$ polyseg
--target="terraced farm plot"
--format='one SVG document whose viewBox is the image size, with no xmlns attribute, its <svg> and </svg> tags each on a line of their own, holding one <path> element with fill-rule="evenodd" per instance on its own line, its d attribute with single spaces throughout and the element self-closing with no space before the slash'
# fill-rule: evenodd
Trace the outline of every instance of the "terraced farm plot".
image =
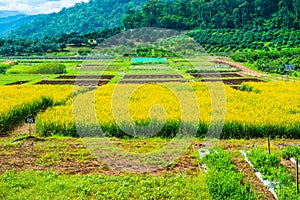
<svg viewBox="0 0 300 200">
<path fill-rule="evenodd" d="M 109 80 L 113 78 L 115 76 L 111 75 L 80 75 L 76 76 L 66 75 L 62 75 L 55 78 L 56 79 L 107 79 Z"/>
<path fill-rule="evenodd" d="M 263 80 L 252 76 L 245 76 L 244 73 L 238 73 L 236 72 L 243 70 L 233 65 L 225 64 L 222 62 L 210 62 L 210 64 L 205 63 L 204 65 L 205 61 L 197 63 L 196 60 L 182 60 L 176 61 L 175 59 L 175 65 L 173 66 L 176 66 L 182 71 L 186 74 L 189 74 L 192 78 L 191 80 L 196 82 L 200 81 L 201 82 L 221 82 L 221 81 L 225 84 L 230 86 L 235 89 L 239 89 L 240 85 L 245 82 L 263 82 Z"/>
<path fill-rule="evenodd" d="M 124 70 L 121 67 L 117 66 L 89 66 L 85 65 L 81 67 L 80 70 L 82 71 L 103 72 L 109 72 L 111 71 L 116 72 Z"/>
<path fill-rule="evenodd" d="M 148 75 L 126 75 L 125 74 L 124 79 L 161 79 L 159 78 L 166 79 L 179 78 L 183 78 L 183 76 L 178 74 L 179 75 L 163 75 L 159 74 L 151 75 L 146 74 Z"/>
<path fill-rule="evenodd" d="M 37 82 L 41 80 L 42 79 L 46 80 L 47 79 L 51 79 L 56 76 L 54 75 L 45 75 L 35 74 L 29 75 L 23 74 L 25 75 L 13 74 L 2 74 L 4 75 L 0 75 L 0 85 L 5 85 L 13 83 L 18 83 L 22 82 L 24 85 L 24 82 L 27 81 L 29 82 L 25 83 L 26 85 L 29 84 Z"/>
<path fill-rule="evenodd" d="M 240 74 L 236 73 L 191 73 L 190 75 L 196 78 L 212 78 L 217 77 L 226 78 L 231 77 L 229 78 L 239 77 L 243 77 Z"/>
<path fill-rule="evenodd" d="M 141 64 L 137 65 L 131 65 L 130 68 L 123 77 L 119 83 L 124 84 L 148 84 L 157 83 L 176 82 L 187 82 L 181 74 L 177 71 L 172 68 L 167 64 L 146 64 L 142 65 Z"/>
<path fill-rule="evenodd" d="M 124 79 L 122 80 L 118 83 L 123 84 L 146 84 L 161 83 L 168 83 L 175 82 L 173 83 L 177 82 L 181 83 L 183 82 L 187 82 L 188 81 L 184 80 L 168 79 L 170 80 L 166 79 L 162 80 L 156 79 L 158 80 L 126 80 Z"/>
<path fill-rule="evenodd" d="M 265 149 L 263 155 L 267 154 L 265 137 L 277 138 L 271 141 L 271 151 L 281 156 L 281 150 L 287 146 L 300 145 L 299 136 L 299 99 L 299 82 L 251 83 L 256 79 L 249 77 L 241 77 L 236 73 L 188 73 L 187 69 L 171 65 L 135 65 L 129 66 L 128 61 L 117 61 L 117 71 L 83 71 L 84 67 L 96 69 L 106 68 L 107 63 L 95 61 L 84 63 L 81 69 L 74 70 L 74 74 L 69 73 L 44 80 L 44 84 L 98 85 L 100 80 L 101 87 L 86 87 L 62 86 L 2 86 L 2 109 L 0 117 L 0 129 L 5 130 L 5 135 L 0 136 L 0 199 L 31 199 L 33 190 L 35 198 L 86 199 L 205 199 L 245 199 L 249 200 L 266 199 L 275 200 L 273 196 L 258 178 L 239 150 L 250 151 L 257 148 Z M 196 127 L 195 134 L 188 145 L 175 160 L 167 160 L 169 154 L 163 154 L 168 162 L 156 158 L 158 166 L 150 168 L 140 155 L 147 155 L 165 149 L 166 145 L 174 143 L 176 134 L 181 130 L 185 133 L 191 132 L 191 126 Z M 279 158 L 288 169 L 272 171 L 283 181 L 286 176 L 289 184 L 288 191 L 281 186 L 279 200 L 300 199 L 294 192 L 294 165 L 287 158 Z M 226 109 L 223 127 L 219 136 L 222 140 L 199 139 L 205 137 L 212 119 L 213 105 L 219 115 Z M 17 129 L 2 127 L 3 119 L 12 124 L 23 121 L 24 115 L 37 114 L 33 134 L 28 136 L 28 126 L 24 125 Z M 226 106 L 213 102 L 221 96 L 213 98 L 208 86 L 226 93 Z M 222 78 L 225 84 L 239 84 L 243 81 L 251 81 L 242 85 L 245 90 L 236 90 L 218 83 L 199 83 L 203 81 L 215 81 Z M 207 147 L 213 144 L 221 148 L 210 149 L 210 154 L 205 158 L 200 156 L 199 150 Z M 75 124 L 74 106 L 80 110 L 80 123 Z M 189 108 L 186 119 L 182 119 L 182 106 Z M 192 109 L 193 102 L 190 94 L 195 95 L 195 101 L 199 109 Z M 127 111 L 123 106 L 128 106 L 129 118 L 116 110 Z M 137 88 L 124 102 L 125 93 Z M 82 98 L 82 104 L 73 103 L 78 98 Z M 198 65 L 204 60 L 196 60 L 190 61 Z M 87 142 L 91 142 L 97 149 L 91 149 Z M 90 120 L 89 116 L 96 116 L 95 123 Z M 116 117 L 120 117 L 121 125 L 117 123 Z M 180 83 L 191 80 L 197 83 Z M 78 134 L 82 127 L 85 134 Z M 175 64 L 185 65 L 183 60 Z M 113 80 L 122 84 L 111 84 Z M 191 116 L 195 116 L 196 121 L 192 121 Z M 144 84 L 146 83 L 165 83 L 163 84 Z M 71 100 L 72 92 L 76 96 Z M 86 105 L 92 103 L 88 110 Z M 156 105 L 164 109 L 156 109 Z M 261 156 L 253 156 L 256 160 Z M 10 113 L 9 116 L 2 113 Z M 273 177 L 275 184 L 277 179 Z M 21 79 L 13 82 L 25 80 Z"/>
<path fill-rule="evenodd" d="M 222 79 L 224 80 L 220 79 L 204 79 L 200 81 L 203 82 L 218 82 L 222 81 L 224 84 L 229 85 L 240 85 L 245 82 L 263 82 L 265 81 L 255 78 L 241 78 L 237 79 Z"/>
</svg>

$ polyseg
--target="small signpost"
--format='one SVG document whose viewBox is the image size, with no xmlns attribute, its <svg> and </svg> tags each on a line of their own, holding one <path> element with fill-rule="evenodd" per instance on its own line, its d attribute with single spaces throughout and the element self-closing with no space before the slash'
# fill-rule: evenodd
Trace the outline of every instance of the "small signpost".
<svg viewBox="0 0 300 200">
<path fill-rule="evenodd" d="M 285 64 L 286 74 L 286 80 L 289 80 L 288 73 L 288 72 L 293 71 L 295 71 L 296 66 L 295 65 Z"/>
<path fill-rule="evenodd" d="M 34 116 L 29 116 L 25 118 L 25 123 L 27 124 L 31 124 L 35 123 L 35 119 Z"/>
<path fill-rule="evenodd" d="M 34 116 L 27 116 L 25 119 L 25 123 L 29 125 L 29 135 L 31 135 L 32 129 L 32 124 L 36 123 L 35 122 L 35 120 Z"/>
<path fill-rule="evenodd" d="M 269 154 L 271 154 L 270 145 L 270 136 L 269 134 L 268 141 L 268 150 Z"/>
</svg>

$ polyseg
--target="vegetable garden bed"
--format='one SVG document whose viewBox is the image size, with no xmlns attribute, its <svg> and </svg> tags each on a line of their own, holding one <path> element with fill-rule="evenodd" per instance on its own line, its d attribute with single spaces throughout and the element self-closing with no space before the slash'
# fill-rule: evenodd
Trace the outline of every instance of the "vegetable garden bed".
<svg viewBox="0 0 300 200">
<path fill-rule="evenodd" d="M 229 85 L 240 85 L 245 82 L 264 82 L 264 81 L 259 79 L 253 78 L 242 78 L 240 79 L 228 79 L 224 80 L 223 78 L 223 80 L 215 79 L 204 79 L 200 81 L 203 82 L 218 82 L 222 81 L 224 84 Z"/>
<path fill-rule="evenodd" d="M 77 76 L 73 75 L 75 76 L 65 75 L 61 75 L 63 76 L 59 76 L 54 79 L 109 79 L 109 80 L 113 78 L 115 76 L 111 75 L 79 75 Z"/>
<path fill-rule="evenodd" d="M 175 82 L 188 82 L 185 80 L 178 80 L 172 79 L 174 80 L 121 80 L 120 83 L 123 84 L 147 84 L 160 83 Z"/>
<path fill-rule="evenodd" d="M 240 74 L 236 73 L 191 73 L 190 75 L 196 78 L 207 78 L 220 77 L 224 78 L 222 77 L 243 77 Z"/>
<path fill-rule="evenodd" d="M 124 79 L 161 79 L 159 78 L 166 79 L 179 78 L 183 78 L 183 76 L 178 74 L 179 75 L 165 74 L 158 74 L 142 75 L 133 75 L 129 74 L 131 75 L 126 75 L 125 74 Z"/>
<path fill-rule="evenodd" d="M 90 80 L 66 80 L 62 81 L 48 80 L 43 80 L 35 84 L 38 85 L 73 85 L 86 86 L 97 85 L 99 86 L 107 84 L 110 81 L 106 81 Z"/>
<path fill-rule="evenodd" d="M 24 80 L 26 81 L 18 81 L 11 83 L 5 84 L 8 85 L 20 85 L 30 82 L 28 81 Z"/>
</svg>

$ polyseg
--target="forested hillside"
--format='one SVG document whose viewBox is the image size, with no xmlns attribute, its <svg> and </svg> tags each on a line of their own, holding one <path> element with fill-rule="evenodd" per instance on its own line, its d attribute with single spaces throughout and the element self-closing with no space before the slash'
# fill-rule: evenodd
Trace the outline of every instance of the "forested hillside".
<svg viewBox="0 0 300 200">
<path fill-rule="evenodd" d="M 79 3 L 70 8 L 65 8 L 58 13 L 54 13 L 28 24 L 24 25 L 17 30 L 10 34 L 8 38 L 41 38 L 45 36 L 52 36 L 75 32 L 82 34 L 98 31 L 100 30 L 122 26 L 126 29 L 141 27 L 160 27 L 181 30 L 204 29 L 218 29 L 222 28 L 239 29 L 267 28 L 268 30 L 285 28 L 300 29 L 300 0 L 91 0 L 87 3 Z"/>
<path fill-rule="evenodd" d="M 165 3 L 159 0 L 148 0 L 148 3 L 142 9 L 137 12 L 133 12 L 124 18 L 123 22 L 126 28 L 147 27 L 162 27 L 174 29 L 189 29 L 200 28 L 204 29 L 211 28 L 232 28 L 257 27 L 280 28 L 284 27 L 297 29 L 300 28 L 300 0 L 178 0 L 174 3 Z"/>
<path fill-rule="evenodd" d="M 127 10 L 134 10 L 138 8 L 145 3 L 145 0 L 91 0 L 87 3 L 79 3 L 74 6 L 70 8 L 65 8 L 59 12 L 48 15 L 46 17 L 38 19 L 31 23 L 24 25 L 17 30 L 11 33 L 7 38 L 40 38 L 46 36 L 63 35 L 61 34 L 76 32 L 82 34 L 107 28 L 113 28 L 121 25 L 121 21 L 122 17 L 126 14 Z"/>
<path fill-rule="evenodd" d="M 149 0 L 145 1 L 133 0 L 92 0 L 88 3 L 80 3 L 71 8 L 65 9 L 58 13 L 51 14 L 34 22 L 24 26 L 10 35 L 12 39 L 0 40 L 0 55 L 29 55 L 65 51 L 67 43 L 80 47 L 93 47 L 108 38 L 118 33 L 132 28 L 143 27 L 160 27 L 178 30 L 184 30 L 185 34 L 194 38 L 208 52 L 215 53 L 232 52 L 265 51 L 295 48 L 300 48 L 300 0 L 213 0 Z M 94 44 L 88 43 L 89 39 L 94 39 L 98 42 Z"/>
<path fill-rule="evenodd" d="M 5 35 L 14 30 L 18 29 L 22 24 L 29 23 L 43 16 L 44 15 L 36 15 L 28 16 L 24 14 L 20 14 L 15 16 L 10 16 L 2 18 L 0 18 L 0 37 Z"/>
</svg>

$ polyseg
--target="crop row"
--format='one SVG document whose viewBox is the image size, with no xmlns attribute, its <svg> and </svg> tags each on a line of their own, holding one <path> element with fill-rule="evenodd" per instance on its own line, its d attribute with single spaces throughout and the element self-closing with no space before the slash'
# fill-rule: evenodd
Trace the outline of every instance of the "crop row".
<svg viewBox="0 0 300 200">
<path fill-rule="evenodd" d="M 174 137 L 180 129 L 183 133 L 189 133 L 202 138 L 208 131 L 218 137 L 217 130 L 222 129 L 221 138 L 254 138 L 267 136 L 289 138 L 300 138 L 300 101 L 299 82 L 293 83 L 278 82 L 276 83 L 246 83 L 251 92 L 240 91 L 215 83 L 210 83 L 208 88 L 205 83 L 192 83 L 190 88 L 185 85 L 188 83 L 178 83 L 159 85 L 154 84 L 148 85 L 106 85 L 98 88 L 95 93 L 80 95 L 78 102 L 74 99 L 72 104 L 53 108 L 38 116 L 37 128 L 41 135 L 51 135 L 56 134 L 77 136 L 74 119 L 83 117 L 79 124 L 86 128 L 90 127 L 94 130 L 99 130 L 99 124 L 104 134 L 110 136 L 123 137 L 127 135 L 148 137 L 153 135 L 163 137 Z"/>
<path fill-rule="evenodd" d="M 232 162 L 232 158 L 229 152 L 226 152 L 220 149 L 212 151 L 201 160 L 207 165 L 208 169 L 207 177 L 206 182 L 208 186 L 208 190 L 212 198 L 216 200 L 220 199 L 245 199 L 249 200 L 253 199 L 258 199 L 258 195 L 253 191 L 250 190 L 250 185 L 246 184 L 243 184 L 243 174 L 236 172 L 236 166 Z"/>
<path fill-rule="evenodd" d="M 249 159 L 253 165 L 258 171 L 262 173 L 263 179 L 271 181 L 270 187 L 274 188 L 278 199 L 281 200 L 296 199 L 300 199 L 300 195 L 296 193 L 296 185 L 290 170 L 285 166 L 281 164 L 281 155 L 275 152 L 270 154 L 262 149 L 252 149 L 247 155 Z M 285 149 L 284 152 L 288 152 Z"/>
</svg>

